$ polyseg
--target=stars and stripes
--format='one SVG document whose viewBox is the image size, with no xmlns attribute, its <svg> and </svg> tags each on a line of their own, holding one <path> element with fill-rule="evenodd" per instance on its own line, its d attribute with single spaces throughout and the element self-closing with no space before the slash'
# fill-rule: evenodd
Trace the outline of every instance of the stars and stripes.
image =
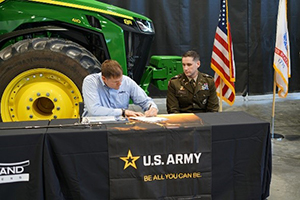
<svg viewBox="0 0 300 200">
<path fill-rule="evenodd" d="M 211 67 L 215 72 L 214 78 L 218 96 L 228 103 L 229 105 L 233 105 L 235 98 L 235 84 L 234 86 L 235 78 L 235 65 L 233 52 L 233 48 L 229 22 L 228 17 L 228 13 L 227 0 L 221 0 L 221 6 L 218 25 L 216 31 L 213 48 L 211 63 Z"/>
</svg>

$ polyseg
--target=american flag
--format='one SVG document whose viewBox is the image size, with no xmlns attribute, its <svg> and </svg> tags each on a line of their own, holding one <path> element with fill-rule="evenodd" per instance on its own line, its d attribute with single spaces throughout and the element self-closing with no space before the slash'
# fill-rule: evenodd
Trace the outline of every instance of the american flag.
<svg viewBox="0 0 300 200">
<path fill-rule="evenodd" d="M 278 88 L 278 96 L 284 98 L 287 96 L 288 92 L 288 80 L 291 76 L 290 53 L 289 35 L 288 31 L 287 20 L 287 4 L 286 0 L 279 0 L 278 15 L 277 20 L 277 24 L 276 41 L 274 55 L 274 62 L 273 66 L 275 70 L 275 81 Z"/>
<path fill-rule="evenodd" d="M 217 95 L 230 105 L 233 105 L 235 98 L 235 84 L 234 86 L 235 78 L 235 64 L 234 59 L 232 39 L 231 37 L 230 26 L 228 18 L 228 11 L 227 0 L 221 0 L 221 5 L 218 25 L 216 31 L 212 55 L 211 63 L 211 67 L 215 72 L 214 79 L 217 91 Z"/>
</svg>

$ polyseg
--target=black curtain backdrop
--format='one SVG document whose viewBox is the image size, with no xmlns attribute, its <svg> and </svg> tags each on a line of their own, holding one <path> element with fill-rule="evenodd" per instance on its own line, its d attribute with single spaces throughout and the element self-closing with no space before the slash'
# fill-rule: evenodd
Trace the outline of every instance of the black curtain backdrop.
<svg viewBox="0 0 300 200">
<path fill-rule="evenodd" d="M 148 17 L 153 20 L 156 34 L 150 55 L 177 55 L 181 56 L 184 52 L 191 49 L 198 51 L 201 57 L 201 63 L 200 71 L 212 75 L 215 73 L 210 67 L 210 63 L 215 31 L 217 26 L 220 6 L 220 0 L 114 0 L 101 0 L 104 2 L 139 13 Z M 236 66 L 236 94 L 265 94 L 272 93 L 273 89 L 273 63 L 278 5 L 279 0 L 228 0 L 229 8 L 229 14 Z M 289 92 L 300 92 L 300 0 L 288 0 L 288 22 L 290 37 L 292 76 L 289 80 Z"/>
</svg>

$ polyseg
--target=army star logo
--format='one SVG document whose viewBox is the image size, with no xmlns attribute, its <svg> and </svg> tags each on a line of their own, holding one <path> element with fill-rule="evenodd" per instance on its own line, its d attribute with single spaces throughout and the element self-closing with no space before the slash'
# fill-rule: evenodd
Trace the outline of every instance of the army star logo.
<svg viewBox="0 0 300 200">
<path fill-rule="evenodd" d="M 135 162 L 137 160 L 141 157 L 139 156 L 132 156 L 131 152 L 129 149 L 127 156 L 128 157 L 121 157 L 119 158 L 125 162 L 124 169 L 124 171 L 127 167 L 131 166 L 136 169 L 137 169 Z"/>
</svg>

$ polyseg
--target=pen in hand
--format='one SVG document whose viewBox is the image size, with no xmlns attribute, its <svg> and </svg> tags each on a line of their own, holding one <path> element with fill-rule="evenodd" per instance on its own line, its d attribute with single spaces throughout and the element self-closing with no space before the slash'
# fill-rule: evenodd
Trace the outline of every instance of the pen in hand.
<svg viewBox="0 0 300 200">
<path fill-rule="evenodd" d="M 157 115 L 157 110 L 154 106 L 152 109 L 152 104 L 150 104 L 147 111 L 145 112 L 145 116 L 148 117 L 153 117 Z"/>
</svg>

